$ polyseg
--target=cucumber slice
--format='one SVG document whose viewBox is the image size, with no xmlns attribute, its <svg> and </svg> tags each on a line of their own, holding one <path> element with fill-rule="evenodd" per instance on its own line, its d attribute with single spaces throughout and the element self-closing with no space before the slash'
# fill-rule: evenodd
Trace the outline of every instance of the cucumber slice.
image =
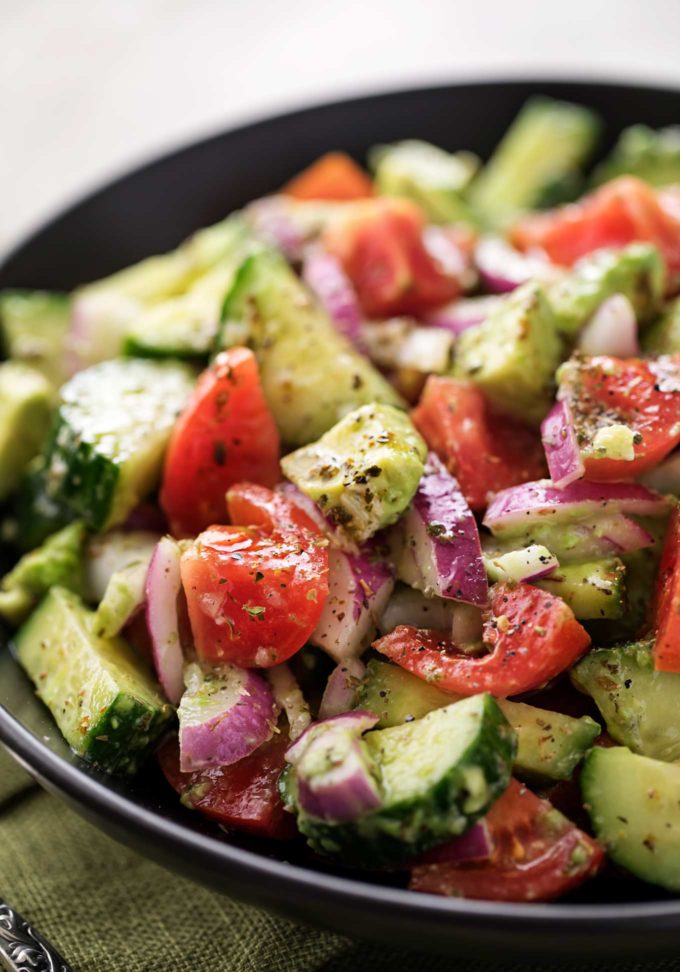
<svg viewBox="0 0 680 972">
<path fill-rule="evenodd" d="M 680 760 L 680 674 L 654 670 L 653 641 L 649 640 L 614 647 L 591 650 L 571 671 L 571 680 L 576 688 L 593 698 L 603 716 L 609 733 L 613 739 L 637 753 L 660 760 L 671 761 Z"/>
<path fill-rule="evenodd" d="M 604 619 L 620 619 L 627 609 L 626 590 L 626 569 L 620 558 L 608 558 L 598 561 L 581 564 L 568 564 L 560 567 L 549 577 L 533 582 L 537 586 L 562 598 L 571 608 L 578 620 Z"/>
<path fill-rule="evenodd" d="M 604 845 L 611 859 L 639 878 L 672 891 L 680 891 L 680 767 L 635 754 L 625 747 L 599 748 L 591 749 L 586 759 L 581 778 L 582 795 L 596 835 Z"/>
<path fill-rule="evenodd" d="M 122 639 L 102 639 L 92 633 L 92 617 L 76 594 L 55 586 L 16 635 L 14 649 L 18 660 L 35 684 L 39 696 L 49 709 L 66 740 L 77 754 L 109 773 L 134 773 L 150 751 L 154 742 L 172 718 L 173 710 L 141 662 Z"/>
<path fill-rule="evenodd" d="M 42 374 L 54 389 L 59 388 L 67 378 L 65 354 L 66 337 L 70 326 L 70 300 L 67 295 L 42 291 L 18 290 L 7 290 L 0 293 L 0 327 L 4 352 L 8 358 L 28 364 Z"/>
<path fill-rule="evenodd" d="M 0 364 L 0 501 L 5 500 L 18 486 L 30 462 L 40 452 L 49 430 L 51 414 L 51 388 L 46 378 L 33 368 L 20 362 L 8 361 Z"/>
<path fill-rule="evenodd" d="M 479 695 L 452 704 L 411 723 L 368 733 L 361 742 L 368 764 L 373 766 L 378 777 L 382 801 L 381 807 L 349 823 L 335 824 L 298 812 L 298 826 L 312 848 L 323 854 L 339 855 L 345 863 L 367 866 L 397 863 L 464 831 L 482 816 L 508 785 L 515 748 L 514 734 L 494 700 L 488 695 Z M 294 785 L 289 782 L 288 796 L 294 797 Z"/>
<path fill-rule="evenodd" d="M 155 488 L 159 477 L 165 448 L 172 428 L 191 391 L 194 373 L 181 364 L 128 359 L 108 361 L 79 373 L 62 390 L 62 403 L 45 454 L 26 480 L 19 504 L 19 538 L 25 549 L 35 546 L 56 528 L 76 518 L 82 518 L 92 530 L 102 530 L 123 521 L 131 510 Z"/>
<path fill-rule="evenodd" d="M 522 703 L 502 699 L 496 701 L 516 733 L 518 744 L 513 770 L 521 777 L 531 779 L 569 779 L 576 767 L 601 731 L 599 725 L 589 717 L 575 718 Z M 353 702 L 354 708 L 369 710 L 379 716 L 378 728 L 402 725 L 421 718 L 430 711 L 450 705 L 457 697 L 442 692 L 434 686 L 414 676 L 395 665 L 372 659 L 356 691 Z"/>
</svg>

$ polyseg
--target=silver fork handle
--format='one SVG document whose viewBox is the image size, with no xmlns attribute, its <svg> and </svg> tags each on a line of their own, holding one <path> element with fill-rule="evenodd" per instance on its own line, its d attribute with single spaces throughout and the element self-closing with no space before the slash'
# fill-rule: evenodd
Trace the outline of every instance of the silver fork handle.
<svg viewBox="0 0 680 972">
<path fill-rule="evenodd" d="M 73 972 L 72 968 L 43 936 L 37 931 L 17 912 L 8 905 L 0 900 L 0 967 L 7 972 Z"/>
</svg>

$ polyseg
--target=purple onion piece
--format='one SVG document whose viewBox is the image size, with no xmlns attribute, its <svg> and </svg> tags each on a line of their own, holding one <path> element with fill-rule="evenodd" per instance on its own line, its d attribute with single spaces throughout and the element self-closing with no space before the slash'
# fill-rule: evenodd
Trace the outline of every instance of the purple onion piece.
<svg viewBox="0 0 680 972">
<path fill-rule="evenodd" d="M 668 509 L 667 499 L 643 485 L 635 483 L 600 483 L 578 480 L 559 490 L 550 480 L 540 480 L 500 491 L 489 504 L 483 523 L 496 535 L 504 533 L 523 532 L 538 524 L 545 527 L 555 524 L 563 524 L 590 517 L 619 513 L 654 517 L 664 515 Z"/>
<path fill-rule="evenodd" d="M 447 330 L 457 336 L 465 331 L 482 323 L 491 312 L 497 308 L 502 298 L 495 296 L 486 296 L 457 300 L 433 311 L 424 318 L 423 322 L 429 326 Z"/>
<path fill-rule="evenodd" d="M 492 294 L 504 294 L 512 291 L 530 279 L 551 277 L 556 273 L 547 261 L 535 255 L 527 255 L 516 250 L 504 239 L 497 237 L 484 237 L 478 242 L 475 253 L 475 260 L 482 283 Z"/>
<path fill-rule="evenodd" d="M 306 814 L 335 823 L 343 823 L 355 820 L 379 807 L 382 801 L 378 787 L 370 769 L 368 757 L 359 740 L 342 735 L 334 738 L 330 735 L 318 738 L 307 751 L 296 768 L 297 798 L 300 809 Z M 319 771 L 311 764 L 317 760 L 335 764 L 329 769 Z"/>
<path fill-rule="evenodd" d="M 192 664 L 187 667 L 186 678 L 187 686 L 178 708 L 181 771 L 186 772 L 206 767 L 230 765 L 249 755 L 272 736 L 278 712 L 270 686 L 263 676 L 253 670 L 242 669 L 230 664 L 211 667 Z"/>
<path fill-rule="evenodd" d="M 622 358 L 636 357 L 639 353 L 638 331 L 635 311 L 629 299 L 621 294 L 615 294 L 604 301 L 580 333 L 577 344 L 578 348 L 587 355 L 609 355 Z"/>
<path fill-rule="evenodd" d="M 541 425 L 541 435 L 549 471 L 553 484 L 561 489 L 584 476 L 585 469 L 578 445 L 571 409 L 567 401 L 557 401 Z"/>
<path fill-rule="evenodd" d="M 361 654 L 375 629 L 395 585 L 391 571 L 383 562 L 372 559 L 368 551 L 357 554 L 347 553 L 331 546 L 329 550 L 329 593 L 317 626 L 310 637 L 310 642 L 325 651 L 339 663 Z"/>
<path fill-rule="evenodd" d="M 363 352 L 365 348 L 361 333 L 362 329 L 363 317 L 354 288 L 338 260 L 318 246 L 308 247 L 305 253 L 302 270 L 302 278 L 309 288 L 313 291 L 332 319 L 338 331 L 354 344 L 357 349 Z"/>
<path fill-rule="evenodd" d="M 285 712 L 289 728 L 289 736 L 291 740 L 295 740 L 304 732 L 311 722 L 311 716 L 309 706 L 305 699 L 298 683 L 287 664 L 283 663 L 267 670 L 266 675 L 270 684 L 277 706 Z"/>
<path fill-rule="evenodd" d="M 319 734 L 329 731 L 340 731 L 348 733 L 358 738 L 365 732 L 373 728 L 379 720 L 379 716 L 366 710 L 357 709 L 343 713 L 332 718 L 319 720 L 311 724 L 287 750 L 285 756 L 287 762 L 293 765 L 297 763 L 306 749 Z"/>
<path fill-rule="evenodd" d="M 492 856 L 494 849 L 494 843 L 487 824 L 484 820 L 480 820 L 464 833 L 434 848 L 419 856 L 413 864 L 417 865 L 443 863 L 459 863 L 488 860 Z"/>
<path fill-rule="evenodd" d="M 446 469 L 437 456 L 430 453 L 425 470 L 409 510 L 394 529 L 395 544 L 400 550 L 397 556 L 399 578 L 430 596 L 437 596 L 481 606 L 488 604 L 489 595 L 477 524 L 456 480 Z"/>
<path fill-rule="evenodd" d="M 300 229 L 291 218 L 284 199 L 280 196 L 268 196 L 255 201 L 246 208 L 247 215 L 256 233 L 265 241 L 280 249 L 289 261 L 296 263 L 301 260 L 305 238 Z"/>
<path fill-rule="evenodd" d="M 319 718 L 328 719 L 351 710 L 354 694 L 357 686 L 365 672 L 365 665 L 358 658 L 351 658 L 335 667 L 329 677 L 321 701 L 319 709 Z"/>
<path fill-rule="evenodd" d="M 150 562 L 146 580 L 146 621 L 151 641 L 153 663 L 160 683 L 169 701 L 178 706 L 184 690 L 183 675 L 184 660 L 180 635 L 177 601 L 181 588 L 180 565 L 181 551 L 176 541 L 169 537 L 163 537 L 156 546 Z"/>
</svg>

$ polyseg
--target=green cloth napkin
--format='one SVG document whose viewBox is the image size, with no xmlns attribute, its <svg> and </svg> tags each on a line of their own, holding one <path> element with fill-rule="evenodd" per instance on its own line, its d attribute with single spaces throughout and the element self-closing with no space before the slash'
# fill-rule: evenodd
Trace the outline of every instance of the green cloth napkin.
<svg viewBox="0 0 680 972">
<path fill-rule="evenodd" d="M 0 894 L 55 945 L 78 972 L 446 972 L 529 971 L 532 966 L 499 962 L 491 965 L 463 961 L 455 955 L 455 943 L 449 960 L 372 945 L 292 924 L 216 894 L 168 872 L 108 838 L 52 796 L 42 791 L 0 746 Z M 617 965 L 615 972 L 680 972 L 680 961 L 641 966 Z M 578 972 L 596 972 L 605 966 L 577 964 Z"/>
</svg>

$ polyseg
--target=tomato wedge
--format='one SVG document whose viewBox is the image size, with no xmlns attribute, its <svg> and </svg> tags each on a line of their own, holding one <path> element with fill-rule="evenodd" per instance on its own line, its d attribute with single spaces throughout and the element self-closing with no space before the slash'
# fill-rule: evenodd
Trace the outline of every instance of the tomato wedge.
<svg viewBox="0 0 680 972">
<path fill-rule="evenodd" d="M 680 216 L 677 201 L 672 195 L 660 193 L 638 178 L 631 176 L 622 176 L 606 184 L 580 201 L 551 211 L 526 216 L 512 229 L 511 236 L 512 242 L 521 249 L 541 248 L 554 263 L 569 266 L 586 254 L 605 247 L 620 248 L 634 241 L 648 242 L 656 245 L 664 258 L 669 276 L 669 290 L 674 293 L 680 276 Z"/>
<path fill-rule="evenodd" d="M 175 425 L 166 456 L 160 500 L 175 536 L 194 536 L 209 525 L 226 519 L 225 492 L 232 483 L 250 479 L 271 487 L 280 479 L 279 460 L 280 445 L 278 431 L 262 391 L 255 355 L 247 348 L 234 348 L 218 355 L 213 363 L 199 378 L 190 402 Z"/>
<path fill-rule="evenodd" d="M 487 691 L 497 697 L 513 696 L 538 688 L 575 663 L 590 644 L 590 638 L 562 599 L 525 583 L 515 585 L 499 584 L 492 589 L 491 609 L 485 618 L 483 640 L 490 653 L 480 657 L 472 657 L 457 652 L 447 633 L 400 625 L 392 632 L 373 643 L 373 647 L 408 671 L 447 692 L 468 696 Z"/>
<path fill-rule="evenodd" d="M 372 197 L 374 193 L 372 181 L 369 177 L 347 154 L 340 152 L 331 152 L 324 155 L 294 178 L 283 188 L 282 192 L 299 200 L 314 200 L 347 201 Z"/>
<path fill-rule="evenodd" d="M 231 765 L 182 773 L 179 767 L 179 746 L 176 736 L 165 742 L 157 754 L 161 769 L 168 782 L 180 796 L 184 805 L 197 810 L 226 827 L 274 839 L 284 840 L 293 838 L 296 833 L 294 818 L 285 810 L 278 792 L 278 779 L 285 765 L 284 755 L 289 743 L 287 732 L 279 732 L 249 756 Z"/>
<path fill-rule="evenodd" d="M 659 568 L 654 610 L 657 633 L 654 647 L 655 667 L 658 670 L 680 673 L 680 507 L 676 507 L 671 515 Z"/>
<path fill-rule="evenodd" d="M 328 592 L 328 541 L 308 531 L 266 531 L 244 526 L 213 526 L 199 535 L 192 547 L 181 556 L 181 574 L 197 656 L 209 662 L 228 661 L 246 667 L 271 667 L 286 660 L 303 646 L 319 621 Z"/>
<path fill-rule="evenodd" d="M 323 237 L 324 246 L 339 259 L 355 288 L 363 310 L 368 316 L 377 318 L 400 314 L 417 314 L 452 300 L 461 293 L 459 275 L 467 260 L 463 250 L 458 248 L 453 238 L 436 229 L 435 244 L 431 253 L 426 244 L 428 238 L 423 213 L 415 203 L 401 199 L 377 199 L 366 204 L 329 226 Z"/>
<path fill-rule="evenodd" d="M 495 803 L 485 817 L 494 849 L 489 859 L 458 864 L 450 862 L 419 865 L 413 868 L 409 887 L 416 891 L 474 899 L 523 902 L 552 900 L 575 888 L 598 872 L 604 861 L 604 851 L 595 840 L 579 829 L 544 799 L 539 798 L 526 787 L 512 779 L 507 790 Z"/>
<path fill-rule="evenodd" d="M 585 357 L 575 356 L 560 369 L 560 385 L 558 397 L 570 403 L 577 441 L 584 461 L 586 479 L 598 481 L 615 481 L 633 478 L 656 465 L 680 443 L 680 353 L 646 361 L 638 359 L 620 359 L 608 356 Z M 617 424 L 628 426 L 634 434 L 632 459 L 617 459 L 599 455 L 594 439 L 601 428 Z"/>
<path fill-rule="evenodd" d="M 471 382 L 434 376 L 429 376 L 420 401 L 411 414 L 414 423 L 430 447 L 458 480 L 466 500 L 473 510 L 481 511 L 486 507 L 490 494 L 512 486 L 542 478 L 546 475 L 544 451 L 538 434 L 510 417 L 498 415 L 491 410 L 482 391 Z"/>
<path fill-rule="evenodd" d="M 320 537 L 321 531 L 309 515 L 303 510 L 284 496 L 253 483 L 243 482 L 235 485 L 229 489 L 226 499 L 229 520 L 233 525 L 254 526 L 270 531 L 283 529 L 292 531 L 303 530 Z"/>
</svg>

